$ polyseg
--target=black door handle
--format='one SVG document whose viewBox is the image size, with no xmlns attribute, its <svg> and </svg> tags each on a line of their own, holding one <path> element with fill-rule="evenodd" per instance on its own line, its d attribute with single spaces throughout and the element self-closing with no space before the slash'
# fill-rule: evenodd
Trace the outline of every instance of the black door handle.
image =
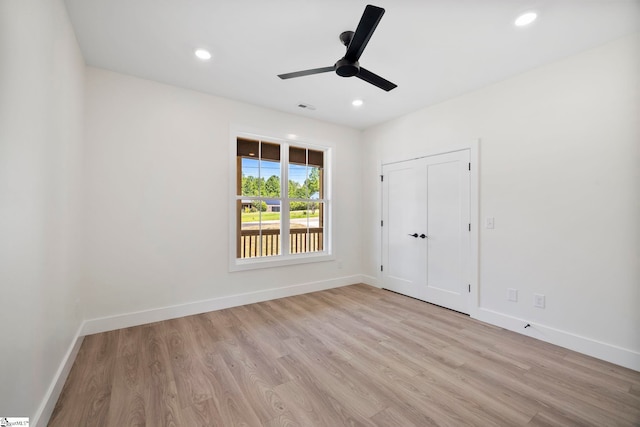
<svg viewBox="0 0 640 427">
<path fill-rule="evenodd" d="M 409 236 L 411 236 L 415 238 L 419 237 L 418 236 L 418 234 L 416 233 L 412 234 L 409 234 Z"/>
<path fill-rule="evenodd" d="M 423 239 L 427 238 L 428 236 L 427 237 L 424 233 L 419 236 L 419 237 Z"/>
</svg>

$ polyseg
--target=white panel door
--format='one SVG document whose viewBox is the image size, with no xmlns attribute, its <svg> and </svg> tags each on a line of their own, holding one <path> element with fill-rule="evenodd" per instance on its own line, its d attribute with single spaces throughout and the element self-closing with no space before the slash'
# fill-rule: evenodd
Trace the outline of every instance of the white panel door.
<svg viewBox="0 0 640 427">
<path fill-rule="evenodd" d="M 462 312 L 468 312 L 468 286 L 469 248 L 470 198 L 469 187 L 470 183 L 469 162 L 469 150 L 438 155 L 425 158 L 427 189 L 427 248 L 426 271 L 427 277 L 423 295 L 424 300 Z"/>
<path fill-rule="evenodd" d="M 468 312 L 469 243 L 470 197 L 469 149 L 383 166 L 383 285 L 388 289 L 462 312 Z"/>
<path fill-rule="evenodd" d="M 423 178 L 423 172 L 420 166 L 420 161 L 408 161 L 384 166 L 383 173 L 383 258 L 383 274 L 385 287 L 393 291 L 418 298 L 422 298 L 423 286 L 426 279 L 425 263 L 427 247 L 424 241 L 419 236 L 426 228 L 426 219 L 425 211 L 414 208 L 426 206 L 426 182 Z"/>
</svg>

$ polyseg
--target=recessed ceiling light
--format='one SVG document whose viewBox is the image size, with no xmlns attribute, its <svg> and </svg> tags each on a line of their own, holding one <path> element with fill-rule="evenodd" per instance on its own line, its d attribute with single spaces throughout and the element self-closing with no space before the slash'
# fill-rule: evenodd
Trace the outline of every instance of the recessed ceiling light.
<svg viewBox="0 0 640 427">
<path fill-rule="evenodd" d="M 297 137 L 297 135 L 295 134 L 289 134 L 287 135 L 288 139 L 296 139 Z"/>
<path fill-rule="evenodd" d="M 212 56 L 210 52 L 204 49 L 197 49 L 195 52 L 195 56 L 200 59 L 204 61 L 211 59 Z"/>
<path fill-rule="evenodd" d="M 537 17 L 537 13 L 535 12 L 526 12 L 517 17 L 517 18 L 514 23 L 515 25 L 520 27 L 528 25 L 535 21 Z"/>
<path fill-rule="evenodd" d="M 352 101 L 352 105 L 356 107 L 359 107 L 363 105 L 363 100 L 359 99 L 355 99 L 357 100 Z"/>
</svg>

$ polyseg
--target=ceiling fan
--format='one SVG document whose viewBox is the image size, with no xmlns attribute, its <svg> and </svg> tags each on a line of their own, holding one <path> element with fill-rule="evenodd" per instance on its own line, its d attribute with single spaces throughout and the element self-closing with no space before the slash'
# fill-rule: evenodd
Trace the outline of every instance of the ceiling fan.
<svg viewBox="0 0 640 427">
<path fill-rule="evenodd" d="M 277 75 L 282 79 L 287 79 L 335 71 L 339 76 L 346 77 L 357 77 L 386 91 L 389 91 L 397 87 L 397 85 L 360 66 L 358 61 L 382 17 L 385 12 L 385 9 L 371 5 L 367 5 L 355 32 L 351 31 L 342 32 L 339 37 L 341 41 L 347 48 L 345 56 L 337 61 L 333 66 L 312 69 Z"/>
</svg>

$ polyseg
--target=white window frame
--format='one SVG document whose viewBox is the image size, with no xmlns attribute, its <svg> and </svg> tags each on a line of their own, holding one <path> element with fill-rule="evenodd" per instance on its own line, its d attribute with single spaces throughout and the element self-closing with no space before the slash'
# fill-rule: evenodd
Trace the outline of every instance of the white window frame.
<svg viewBox="0 0 640 427">
<path fill-rule="evenodd" d="M 282 138 L 235 130 L 232 130 L 230 139 L 229 186 L 229 272 L 241 271 L 309 263 L 322 262 L 335 260 L 332 250 L 332 174 L 333 152 L 332 147 L 305 142 L 298 139 Z M 237 138 L 257 139 L 261 141 L 279 144 L 281 152 L 280 165 L 281 179 L 281 219 L 289 218 L 289 201 L 297 202 L 301 199 L 289 198 L 288 193 L 289 146 L 324 151 L 323 179 L 324 191 L 323 198 L 316 200 L 324 205 L 323 231 L 324 243 L 322 251 L 296 254 L 289 254 L 289 222 L 281 220 L 281 237 L 282 250 L 280 255 L 248 258 L 237 258 L 237 200 L 251 199 L 251 197 L 237 195 Z"/>
</svg>

